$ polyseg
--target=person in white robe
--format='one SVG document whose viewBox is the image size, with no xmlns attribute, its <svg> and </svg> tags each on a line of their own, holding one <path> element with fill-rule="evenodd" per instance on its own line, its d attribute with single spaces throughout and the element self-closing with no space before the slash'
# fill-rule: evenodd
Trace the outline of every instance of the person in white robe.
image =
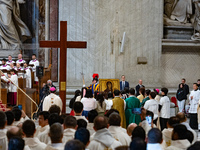
<svg viewBox="0 0 200 150">
<path fill-rule="evenodd" d="M 10 66 L 7 64 L 6 63 L 6 59 L 2 59 L 2 64 L 0 68 L 2 70 L 10 70 Z"/>
<path fill-rule="evenodd" d="M 185 150 L 191 145 L 192 141 L 191 137 L 190 139 L 188 135 L 193 133 L 191 133 L 191 132 L 187 130 L 187 128 L 183 125 L 179 125 L 181 124 L 177 125 L 176 125 L 173 130 L 172 135 L 172 141 L 171 146 L 167 147 L 166 150 Z"/>
<path fill-rule="evenodd" d="M 48 133 L 49 132 L 49 128 L 50 128 L 48 123 L 48 119 L 50 114 L 48 111 L 43 111 L 39 113 L 38 121 L 39 119 L 38 123 L 39 121 L 39 126 L 37 127 L 36 132 L 34 136 L 39 138 L 40 140 L 40 136 L 44 133 Z"/>
<path fill-rule="evenodd" d="M 18 74 L 18 78 L 22 78 L 25 77 L 24 73 L 23 71 L 22 73 L 23 69 L 19 63 L 16 64 L 16 69 L 18 73 L 16 74 Z M 24 63 L 25 63 L 25 62 L 24 61 Z"/>
<path fill-rule="evenodd" d="M 63 104 L 61 98 L 54 93 L 56 93 L 56 89 L 53 87 L 51 87 L 50 90 L 50 95 L 46 96 L 43 103 L 43 111 L 48 111 L 49 109 L 52 105 L 56 105 L 59 106 L 61 111 L 62 111 L 62 108 Z"/>
<path fill-rule="evenodd" d="M 13 126 L 20 126 L 24 123 L 23 122 L 30 119 L 25 113 L 23 110 L 18 109 L 15 109 L 11 111 L 13 112 L 15 117 L 15 121 L 13 122 Z"/>
<path fill-rule="evenodd" d="M 176 117 L 170 117 L 170 118 L 167 123 L 167 128 L 166 128 L 162 131 L 163 139 L 165 142 L 167 147 L 171 145 L 171 140 L 173 128 L 173 126 L 180 123 L 180 119 Z"/>
<path fill-rule="evenodd" d="M 93 129 L 94 125 L 94 120 L 98 115 L 98 113 L 95 109 L 88 112 L 88 121 L 87 128 L 89 131 L 91 136 L 92 135 L 95 133 L 94 127 Z"/>
<path fill-rule="evenodd" d="M 62 143 L 63 133 L 63 128 L 61 124 L 59 123 L 53 123 L 55 124 L 51 125 L 49 132 L 49 135 L 51 140 L 51 144 L 48 144 L 46 148 L 44 149 L 47 150 L 63 150 L 64 148 L 64 144 L 66 143 Z"/>
<path fill-rule="evenodd" d="M 163 139 L 162 138 L 162 134 L 160 130 L 156 128 L 152 128 L 148 133 L 147 149 L 148 150 L 163 150 L 162 146 L 161 144 Z"/>
<path fill-rule="evenodd" d="M 14 106 L 15 104 L 16 106 L 17 98 L 17 91 L 18 81 L 18 77 L 15 73 L 14 70 L 10 70 L 11 76 L 9 86 L 8 101 L 8 103 Z"/>
<path fill-rule="evenodd" d="M 39 66 L 39 62 L 36 58 L 36 56 L 34 53 L 32 56 L 32 59 L 29 63 L 29 65 L 34 65 L 32 68 L 33 73 L 34 71 L 34 80 L 37 85 L 38 82 L 39 81 L 37 76 L 36 75 L 36 67 Z"/>
<path fill-rule="evenodd" d="M 106 111 L 109 111 L 112 107 L 113 103 L 112 98 L 113 100 L 113 94 L 112 93 L 108 93 L 108 100 L 105 100 L 106 106 Z"/>
<path fill-rule="evenodd" d="M 9 110 L 10 111 L 6 111 L 5 113 L 7 117 L 7 123 L 5 128 L 8 130 L 13 127 L 14 119 L 14 113 L 13 112 Z"/>
<path fill-rule="evenodd" d="M 46 148 L 46 144 L 45 144 L 41 142 L 40 142 L 38 138 L 34 137 L 34 135 L 36 131 L 35 127 L 35 123 L 31 120 L 27 120 L 23 123 L 22 128 L 23 132 L 25 137 L 23 138 L 25 142 L 25 146 L 26 145 L 32 150 L 44 150 Z"/>
<path fill-rule="evenodd" d="M 7 131 L 6 135 L 7 134 L 8 143 L 10 139 L 15 137 L 19 137 L 22 138 L 23 134 L 21 128 L 22 127 L 13 126 Z M 30 150 L 30 148 L 26 145 L 25 144 L 24 150 Z"/>
<path fill-rule="evenodd" d="M 78 126 L 77 125 L 77 121 L 75 117 L 71 116 L 67 116 L 64 121 L 64 125 L 63 125 L 64 127 L 64 131 L 63 136 L 62 143 L 65 143 L 69 141 L 70 140 L 74 139 L 74 136 Z"/>
<path fill-rule="evenodd" d="M 7 150 L 8 146 L 6 145 L 8 145 L 6 133 L 7 133 L 7 129 L 5 128 L 6 126 L 7 118 L 5 113 L 1 111 L 0 112 L 0 121 L 1 119 L 0 124 L 0 149 L 3 150 Z"/>
<path fill-rule="evenodd" d="M 17 71 L 17 67 L 15 67 L 13 63 L 10 63 L 10 70 L 15 69 L 13 70 Z"/>
<path fill-rule="evenodd" d="M 88 147 L 87 148 L 91 150 L 98 150 L 109 149 L 113 150 L 117 147 L 123 145 L 120 142 L 113 138 L 111 134 L 108 130 L 107 127 L 108 129 L 108 123 L 107 119 L 103 116 L 97 116 L 94 121 L 94 128 L 96 132 L 93 139 L 91 141 Z"/>
<path fill-rule="evenodd" d="M 49 134 L 49 130 L 45 129 L 47 130 L 45 130 L 42 132 L 37 136 L 40 141 L 46 144 L 49 144 L 50 142 L 50 137 L 47 135 Z M 47 128 L 48 128 L 48 127 L 47 126 Z"/>
<path fill-rule="evenodd" d="M 176 115 L 177 119 L 178 117 L 180 121 L 180 124 L 185 125 L 187 129 L 188 130 L 192 132 L 193 134 L 193 136 L 194 138 L 192 143 L 194 144 L 197 140 L 197 135 L 196 131 L 191 128 L 187 120 L 187 118 L 185 114 L 186 113 L 180 112 Z"/>
<path fill-rule="evenodd" d="M 1 72 L 1 78 L 4 82 L 1 82 L 1 88 L 5 88 L 6 89 L 8 88 L 8 83 L 9 82 L 5 75 Z M 5 83 L 4 83 L 5 82 Z"/>
<path fill-rule="evenodd" d="M 200 90 L 199 92 L 197 83 L 194 83 L 193 86 L 193 92 L 192 90 L 189 96 L 189 100 L 190 106 L 189 110 L 190 118 L 190 123 L 189 123 L 192 129 L 198 129 L 198 123 L 197 112 L 200 96 Z"/>
<path fill-rule="evenodd" d="M 25 73 L 26 83 L 26 88 L 31 88 L 32 87 L 32 83 L 31 85 L 32 82 L 31 77 L 31 71 L 28 67 L 27 63 L 25 61 L 24 66 Z"/>
<path fill-rule="evenodd" d="M 130 126 L 127 127 L 127 134 L 131 137 L 132 137 L 132 133 L 135 128 L 136 126 L 137 128 L 137 124 L 136 123 L 132 123 L 128 125 Z"/>
<path fill-rule="evenodd" d="M 73 116 L 77 119 L 76 120 L 82 119 L 86 121 L 88 124 L 88 120 L 84 117 L 86 116 L 82 116 L 83 108 L 83 104 L 80 102 L 78 101 L 74 103 L 73 107 L 75 114 L 75 116 Z"/>
<path fill-rule="evenodd" d="M 22 54 L 18 54 L 18 60 L 15 62 L 21 64 L 25 62 L 25 60 L 23 60 L 22 56 L 23 58 Z"/>
<path fill-rule="evenodd" d="M 108 120 L 109 126 L 108 131 L 110 132 L 113 137 L 123 145 L 129 146 L 131 142 L 131 138 L 130 137 L 127 133 L 126 129 L 125 129 L 120 126 L 121 120 L 120 116 L 121 115 L 117 114 L 114 113 L 110 115 L 109 118 L 109 122 Z"/>
<path fill-rule="evenodd" d="M 146 102 L 144 105 L 144 107 L 145 109 L 150 111 L 154 113 L 154 119 L 153 117 L 154 124 L 157 124 L 158 116 L 158 105 L 159 105 L 157 100 L 155 100 L 156 94 L 155 92 L 150 92 L 149 98 L 151 99 L 147 101 Z"/>
<path fill-rule="evenodd" d="M 8 57 L 8 61 L 5 63 L 9 65 L 12 63 L 14 63 L 16 62 L 12 60 L 12 56 L 10 54 Z"/>
</svg>

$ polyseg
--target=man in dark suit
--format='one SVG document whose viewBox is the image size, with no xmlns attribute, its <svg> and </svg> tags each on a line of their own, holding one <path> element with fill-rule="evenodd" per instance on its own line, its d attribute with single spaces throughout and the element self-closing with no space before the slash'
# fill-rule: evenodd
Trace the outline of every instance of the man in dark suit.
<svg viewBox="0 0 200 150">
<path fill-rule="evenodd" d="M 129 88 L 129 82 L 125 81 L 125 76 L 123 74 L 121 77 L 122 82 L 121 80 L 120 83 L 120 90 L 124 90 L 126 88 L 130 89 Z"/>
<path fill-rule="evenodd" d="M 135 89 L 136 89 L 136 97 L 141 94 L 139 94 L 139 89 L 146 86 L 142 85 L 142 80 L 139 80 L 139 82 Z"/>
</svg>

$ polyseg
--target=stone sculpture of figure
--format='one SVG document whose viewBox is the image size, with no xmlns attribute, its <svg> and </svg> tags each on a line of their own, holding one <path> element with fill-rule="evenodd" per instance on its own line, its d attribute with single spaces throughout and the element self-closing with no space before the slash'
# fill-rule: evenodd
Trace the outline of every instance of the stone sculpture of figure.
<svg viewBox="0 0 200 150">
<path fill-rule="evenodd" d="M 176 0 L 175 2 L 175 6 L 171 14 L 170 19 L 179 21 L 179 22 L 183 23 L 187 23 L 188 19 L 192 14 L 192 0 L 178 0 L 176 4 Z"/>
<path fill-rule="evenodd" d="M 177 3 L 177 0 L 164 0 L 164 13 L 168 16 L 166 17 L 170 18 L 172 12 Z"/>
<path fill-rule="evenodd" d="M 193 40 L 200 40 L 200 0 L 193 0 L 193 1 L 195 5 L 195 13 L 194 28 L 194 35 L 190 38 Z"/>
<path fill-rule="evenodd" d="M 0 41 L 0 48 L 3 49 L 16 49 L 20 48 L 21 44 L 21 42 L 25 41 L 26 39 L 31 37 L 31 34 L 28 28 L 25 24 L 20 18 L 19 2 L 20 3 L 24 3 L 24 0 L 0 0 Z"/>
</svg>

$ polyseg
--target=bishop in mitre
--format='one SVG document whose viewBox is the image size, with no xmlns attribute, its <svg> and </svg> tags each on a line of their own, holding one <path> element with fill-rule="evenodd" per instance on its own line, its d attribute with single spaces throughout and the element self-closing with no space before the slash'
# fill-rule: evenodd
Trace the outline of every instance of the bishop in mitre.
<svg viewBox="0 0 200 150">
<path fill-rule="evenodd" d="M 50 95 L 46 96 L 43 103 L 43 111 L 48 111 L 49 109 L 52 105 L 56 105 L 59 106 L 61 111 L 62 111 L 62 106 L 63 104 L 61 98 L 55 94 L 56 92 L 56 91 L 55 87 L 51 87 L 50 90 Z"/>
</svg>

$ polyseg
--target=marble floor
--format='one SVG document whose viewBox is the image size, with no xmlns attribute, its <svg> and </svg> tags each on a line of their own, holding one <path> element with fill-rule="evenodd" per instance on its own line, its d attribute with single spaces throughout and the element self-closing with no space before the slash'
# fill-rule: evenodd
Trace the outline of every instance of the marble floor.
<svg viewBox="0 0 200 150">
<path fill-rule="evenodd" d="M 200 132 L 197 130 L 196 129 L 197 134 L 198 138 L 197 136 L 197 141 L 200 141 Z"/>
</svg>

